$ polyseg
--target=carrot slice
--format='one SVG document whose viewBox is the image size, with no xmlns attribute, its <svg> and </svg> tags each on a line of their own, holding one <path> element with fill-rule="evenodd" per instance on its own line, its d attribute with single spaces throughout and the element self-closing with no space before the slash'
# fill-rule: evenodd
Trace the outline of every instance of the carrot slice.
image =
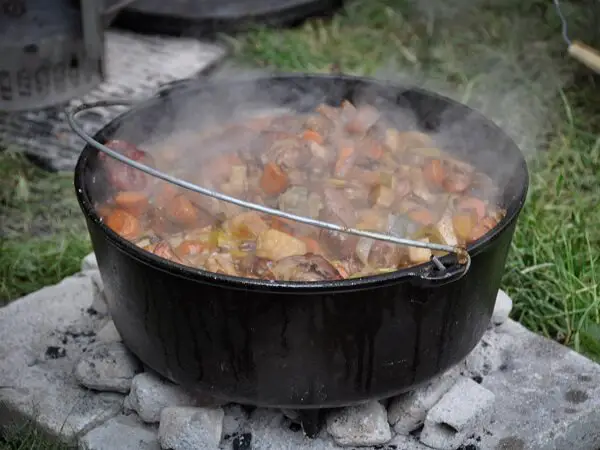
<svg viewBox="0 0 600 450">
<path fill-rule="evenodd" d="M 276 163 L 270 162 L 264 166 L 263 174 L 260 180 L 260 188 L 266 193 L 270 195 L 277 195 L 286 190 L 289 184 L 289 177 Z"/>
<path fill-rule="evenodd" d="M 116 205 L 121 208 L 129 212 L 134 215 L 138 216 L 143 214 L 148 208 L 149 204 L 147 195 L 142 192 L 134 191 L 125 191 L 116 194 L 114 200 Z"/>
<path fill-rule="evenodd" d="M 199 216 L 198 210 L 185 195 L 178 195 L 170 201 L 166 208 L 167 214 L 172 221 L 180 225 L 191 226 L 195 224 Z"/>
<path fill-rule="evenodd" d="M 303 134 L 303 139 L 308 141 L 312 141 L 318 144 L 323 145 L 324 141 L 323 137 L 316 131 L 312 130 L 306 130 Z"/>
<path fill-rule="evenodd" d="M 335 176 L 344 176 L 348 171 L 351 168 L 355 152 L 354 148 L 349 146 L 345 146 L 340 149 L 337 160 L 335 164 L 334 172 Z"/>
<path fill-rule="evenodd" d="M 124 210 L 120 209 L 116 209 L 109 215 L 105 221 L 105 224 L 114 231 L 125 239 L 132 240 L 139 238 L 142 232 L 142 228 L 140 222 L 135 216 Z"/>
<path fill-rule="evenodd" d="M 383 146 L 382 146 L 378 144 L 373 144 L 369 149 L 368 153 L 371 158 L 376 160 L 380 160 L 383 156 L 384 153 Z"/>
<path fill-rule="evenodd" d="M 440 186 L 443 184 L 445 177 L 445 172 L 443 168 L 440 160 L 434 159 L 424 166 L 423 172 L 424 178 L 431 184 L 436 186 Z"/>
<path fill-rule="evenodd" d="M 474 211 L 477 216 L 478 220 L 482 220 L 486 214 L 486 207 L 485 203 L 481 200 L 475 197 L 464 197 L 458 201 L 457 206 L 458 211 Z"/>
</svg>

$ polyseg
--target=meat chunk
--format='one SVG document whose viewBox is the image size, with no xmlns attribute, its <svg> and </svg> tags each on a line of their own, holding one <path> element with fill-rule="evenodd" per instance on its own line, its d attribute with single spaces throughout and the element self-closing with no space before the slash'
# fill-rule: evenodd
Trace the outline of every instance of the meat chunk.
<svg viewBox="0 0 600 450">
<path fill-rule="evenodd" d="M 109 183 L 115 188 L 119 190 L 129 191 L 136 191 L 143 190 L 149 183 L 151 177 L 145 173 L 118 160 L 111 157 L 105 153 L 101 153 L 98 158 L 103 162 Z M 152 157 L 147 153 L 134 145 L 120 140 L 110 140 L 104 144 L 111 149 L 134 161 L 139 162 L 146 165 L 153 166 L 154 162 Z"/>
<path fill-rule="evenodd" d="M 241 259 L 238 266 L 240 270 L 244 272 L 245 276 L 255 277 L 262 279 L 274 279 L 274 275 L 272 274 L 271 269 L 273 262 L 269 260 L 264 258 L 260 258 L 255 255 L 249 255 L 242 259 Z"/>
<path fill-rule="evenodd" d="M 328 216 L 332 217 L 334 220 L 343 225 L 349 227 L 354 226 L 356 219 L 356 215 L 352 204 L 342 192 L 334 188 L 328 187 L 324 189 L 324 209 Z"/>
<path fill-rule="evenodd" d="M 380 115 L 376 108 L 368 105 L 361 105 L 351 119 L 347 123 L 345 127 L 349 133 L 358 134 L 365 134 L 379 119 Z"/>
<path fill-rule="evenodd" d="M 308 253 L 310 254 L 299 256 L 292 256 L 284 258 L 274 264 L 271 270 L 276 279 L 286 281 L 296 281 L 311 282 L 329 280 L 338 280 L 342 278 L 338 271 L 326 259 L 321 256 Z"/>
</svg>

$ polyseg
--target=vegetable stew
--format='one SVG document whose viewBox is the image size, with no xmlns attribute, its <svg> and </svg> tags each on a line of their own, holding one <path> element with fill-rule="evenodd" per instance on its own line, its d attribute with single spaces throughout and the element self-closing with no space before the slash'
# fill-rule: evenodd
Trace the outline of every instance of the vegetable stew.
<svg viewBox="0 0 600 450">
<path fill-rule="evenodd" d="M 497 205 L 498 189 L 489 177 L 438 147 L 428 134 L 413 130 L 399 131 L 374 107 L 366 105 L 356 107 L 346 100 L 339 107 L 320 105 L 311 115 L 283 114 L 251 118 L 223 127 L 172 138 L 167 144 L 147 152 L 127 142 L 112 139 L 105 145 L 133 159 L 219 192 L 295 214 L 336 223 L 344 226 L 393 234 L 397 236 L 450 245 L 466 245 L 478 239 L 495 227 L 506 213 Z M 402 246 L 318 228 L 251 211 L 186 190 L 150 176 L 100 153 L 111 191 L 108 201 L 95 205 L 105 224 L 121 236 L 144 249 L 170 261 L 227 275 L 264 279 L 308 282 L 369 276 L 397 270 L 429 261 L 433 254 L 429 249 Z"/>
</svg>

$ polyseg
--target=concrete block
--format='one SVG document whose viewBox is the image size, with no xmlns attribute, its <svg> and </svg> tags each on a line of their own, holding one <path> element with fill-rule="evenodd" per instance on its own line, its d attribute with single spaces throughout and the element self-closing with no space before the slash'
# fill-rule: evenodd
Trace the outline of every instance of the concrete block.
<svg viewBox="0 0 600 450">
<path fill-rule="evenodd" d="M 101 322 L 98 316 L 87 312 L 93 298 L 92 282 L 88 276 L 69 277 L 57 285 L 45 288 L 10 304 L 0 310 L 0 426 L 8 426 L 17 421 L 32 421 L 51 436 L 55 436 L 67 441 L 87 432 L 119 413 L 123 400 L 122 395 L 92 392 L 79 386 L 73 374 L 74 365 L 88 347 L 92 345 Z"/>
<path fill-rule="evenodd" d="M 158 431 L 156 427 L 144 424 L 134 415 L 119 415 L 91 431 L 81 438 L 78 446 L 79 450 L 160 450 L 160 446 L 158 438 Z"/>
<path fill-rule="evenodd" d="M 495 397 L 493 393 L 469 378 L 461 378 L 456 383 L 428 413 L 420 437 L 422 443 L 437 450 L 455 450 L 462 444 L 469 435 L 486 426 L 490 419 L 493 409 Z"/>
<path fill-rule="evenodd" d="M 84 272 L 92 270 L 98 270 L 98 264 L 95 253 L 94 254 L 93 252 L 84 257 L 81 264 L 81 271 Z"/>
<path fill-rule="evenodd" d="M 224 413 L 222 408 L 168 407 L 161 412 L 159 430 L 159 440 L 162 448 L 172 450 L 216 450 L 221 442 Z"/>
<path fill-rule="evenodd" d="M 388 420 L 395 432 L 403 435 L 407 435 L 416 430 L 424 423 L 427 413 L 450 389 L 456 382 L 460 376 L 458 367 L 452 369 L 425 386 L 392 399 L 388 408 Z"/>
<path fill-rule="evenodd" d="M 387 414 L 383 405 L 377 401 L 372 401 L 365 404 L 332 411 L 327 418 L 327 430 L 337 444 L 343 446 L 360 447 L 380 445 L 387 443 L 391 438 L 391 431 L 387 419 Z"/>
<path fill-rule="evenodd" d="M 500 325 L 508 320 L 511 311 L 513 306 L 512 300 L 503 290 L 499 290 L 497 296 L 495 306 L 493 311 L 492 320 L 493 325 Z"/>
<path fill-rule="evenodd" d="M 142 420 L 147 423 L 159 423 L 161 411 L 165 408 L 179 406 L 195 406 L 195 400 L 190 394 L 178 386 L 160 378 L 156 375 L 151 373 L 146 372 L 135 376 L 132 381 L 130 394 L 127 398 L 127 402 L 128 406 L 135 410 Z"/>
<path fill-rule="evenodd" d="M 117 392 L 125 394 L 129 392 L 132 382 L 133 377 L 141 371 L 141 363 L 129 351 L 123 344 L 116 342 L 111 343 L 97 343 L 83 355 L 75 365 L 74 373 L 75 377 L 80 384 L 90 389 L 105 392 Z"/>
</svg>

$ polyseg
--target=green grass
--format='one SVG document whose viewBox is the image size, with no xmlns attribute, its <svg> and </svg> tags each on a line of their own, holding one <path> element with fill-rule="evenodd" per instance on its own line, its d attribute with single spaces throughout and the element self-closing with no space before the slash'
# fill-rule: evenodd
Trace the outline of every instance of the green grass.
<svg viewBox="0 0 600 450">
<path fill-rule="evenodd" d="M 516 301 L 512 316 L 531 329 L 570 346 L 600 361 L 600 208 L 597 201 L 600 190 L 600 110 L 597 80 L 575 62 L 566 58 L 558 20 L 551 1 L 528 1 L 508 0 L 494 5 L 483 0 L 430 0 L 411 3 L 398 0 L 349 1 L 344 11 L 329 20 L 313 20 L 298 28 L 287 30 L 257 29 L 233 41 L 238 59 L 248 65 L 287 71 L 331 72 L 340 71 L 420 84 L 473 105 L 500 123 L 518 142 L 530 161 L 531 183 L 529 198 L 520 218 L 502 285 Z M 57 281 L 78 270 L 81 259 L 90 249 L 85 227 L 74 197 L 71 175 L 47 174 L 31 166 L 26 160 L 6 151 L 0 154 L 0 301 L 7 301 Z M 593 21 L 600 11 L 592 11 L 600 3 L 562 2 L 569 21 L 571 36 L 599 45 L 599 27 Z M 10 444 L 6 449 L 46 447 L 32 445 L 28 447 Z"/>
<path fill-rule="evenodd" d="M 5 431 L 3 437 L 0 441 L 0 450 L 66 450 L 70 447 L 64 444 L 52 441 L 47 435 L 38 430 L 30 424 L 25 424 L 25 425 L 12 427 Z"/>
<path fill-rule="evenodd" d="M 19 154 L 6 150 L 0 154 L 0 222 L 2 226 L 0 230 L 0 305 L 47 285 L 54 284 L 63 278 L 78 271 L 83 257 L 91 251 L 89 240 L 83 219 L 75 198 L 71 174 L 51 174 L 35 167 Z"/>
</svg>

